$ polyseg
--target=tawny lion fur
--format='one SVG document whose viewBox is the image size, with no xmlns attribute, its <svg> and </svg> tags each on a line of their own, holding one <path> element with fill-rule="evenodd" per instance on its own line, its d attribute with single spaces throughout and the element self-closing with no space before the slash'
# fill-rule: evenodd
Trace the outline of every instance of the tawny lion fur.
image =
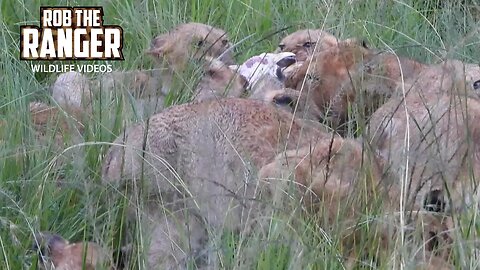
<svg viewBox="0 0 480 270">
<path fill-rule="evenodd" d="M 459 210 L 473 204 L 474 179 L 480 176 L 480 149 L 478 145 L 480 141 L 480 127 L 477 122 L 480 117 L 480 104 L 478 100 L 478 95 L 480 75 L 480 67 L 455 60 L 448 60 L 442 63 L 425 67 L 420 74 L 404 83 L 398 83 L 397 89 L 388 102 L 383 105 L 373 114 L 369 123 L 370 135 L 373 139 L 373 143 L 387 162 L 392 172 L 400 179 L 407 179 L 409 183 L 408 199 L 411 204 L 422 205 L 432 191 L 441 191 L 441 195 L 433 200 L 450 210 Z M 448 192 L 450 198 L 444 197 Z"/>
<path fill-rule="evenodd" d="M 58 235 L 46 232 L 43 232 L 35 235 L 34 244 L 35 249 L 39 252 L 39 265 L 40 269 L 51 270 L 80 270 L 84 269 L 88 270 L 101 269 L 117 269 L 112 266 L 112 262 L 109 253 L 99 245 L 93 242 L 86 242 L 70 243 Z M 101 268 L 109 265 L 110 268 Z"/>
<path fill-rule="evenodd" d="M 339 41 L 337 45 L 315 54 L 308 60 L 304 62 L 297 72 L 287 79 L 285 85 L 303 92 L 308 92 L 314 102 L 323 113 L 324 118 L 330 119 L 335 124 L 340 124 L 347 120 L 349 108 L 356 103 L 361 109 L 366 107 L 365 116 L 366 118 L 391 97 L 404 96 L 404 84 L 415 85 L 414 89 L 427 93 L 438 95 L 447 94 L 454 89 L 461 92 L 470 92 L 477 81 L 476 88 L 480 88 L 480 84 L 477 80 L 480 76 L 480 67 L 472 64 L 466 64 L 457 60 L 450 60 L 437 64 L 429 65 L 390 53 L 384 53 L 368 48 L 353 39 Z"/>
<path fill-rule="evenodd" d="M 31 102 L 29 105 L 29 110 L 34 130 L 38 139 L 46 141 L 53 135 L 55 140 L 55 145 L 63 145 L 63 135 L 70 134 L 75 138 L 79 138 L 85 127 L 84 122 L 88 117 L 86 113 L 81 109 L 71 108 L 65 110 L 57 106 L 50 106 L 41 102 Z"/>
<path fill-rule="evenodd" d="M 162 79 L 162 93 L 166 94 L 170 91 L 174 74 L 183 72 L 189 59 L 201 59 L 207 56 L 212 58 L 216 58 L 220 57 L 220 61 L 228 65 L 234 64 L 232 53 L 229 49 L 231 45 L 226 32 L 222 30 L 205 24 L 191 22 L 178 25 L 167 33 L 159 35 L 152 40 L 150 49 L 148 50 L 148 54 L 152 55 L 160 64 L 161 71 L 160 76 Z"/>
<path fill-rule="evenodd" d="M 133 96 L 134 101 L 132 105 L 139 116 L 147 117 L 164 109 L 164 95 L 158 93 L 158 79 L 148 72 L 140 71 L 120 72 L 118 71 L 99 76 L 93 80 L 88 79 L 85 75 L 75 72 L 61 74 L 52 86 L 54 99 L 58 106 L 51 106 L 41 102 L 31 102 L 29 106 L 32 121 L 38 136 L 43 138 L 48 132 L 47 126 L 53 131 L 58 121 L 60 132 L 55 133 L 56 143 L 62 145 L 61 134 L 76 132 L 76 136 L 83 132 L 86 121 L 92 117 L 92 104 L 96 92 L 102 91 L 104 97 L 111 98 L 113 91 L 126 90 Z M 193 99 L 202 100 L 226 96 L 239 97 L 243 95 L 246 83 L 245 79 L 238 75 L 225 64 L 217 60 L 208 57 L 203 65 L 201 78 L 196 87 Z"/>
<path fill-rule="evenodd" d="M 389 170 L 400 179 L 404 179 L 409 183 L 407 192 L 409 204 L 423 205 L 426 199 L 432 191 L 441 191 L 440 195 L 432 199 L 432 203 L 442 205 L 439 210 L 460 211 L 471 205 L 476 201 L 474 192 L 476 185 L 474 180 L 480 177 L 480 127 L 478 123 L 480 116 L 480 104 L 477 99 L 456 95 L 445 95 L 433 98 L 420 94 L 415 96 L 411 95 L 405 99 L 399 98 L 389 101 L 373 114 L 369 124 L 370 134 L 373 138 L 372 144 L 376 146 L 388 164 Z"/>
<path fill-rule="evenodd" d="M 206 56 L 203 66 L 203 73 L 201 79 L 196 88 L 193 94 L 193 100 L 199 101 L 216 98 L 227 97 L 240 97 L 244 94 L 246 87 L 246 82 L 245 78 L 239 75 L 224 63 L 215 59 Z"/>
<path fill-rule="evenodd" d="M 236 231 L 248 229 L 255 224 L 258 211 L 265 207 L 261 202 L 263 198 L 271 198 L 271 194 L 282 188 L 273 181 L 260 181 L 254 172 L 263 167 L 260 179 L 267 179 L 276 168 L 281 169 L 286 154 L 287 164 L 293 164 L 307 158 L 312 150 L 312 168 L 306 162 L 298 168 L 297 190 L 305 192 L 321 191 L 322 185 L 334 195 L 338 192 L 343 194 L 348 185 L 363 180 L 359 172 L 363 162 L 361 147 L 357 142 L 340 138 L 325 132 L 321 126 L 315 127 L 300 120 L 293 119 L 291 114 L 258 101 L 239 99 L 224 99 L 176 106 L 152 117 L 147 125 L 136 125 L 129 128 L 117 139 L 109 150 L 105 158 L 102 171 L 102 177 L 106 183 L 138 186 L 142 177 L 148 181 L 144 183 L 149 196 L 160 197 L 166 206 L 156 205 L 160 208 L 166 207 L 172 211 L 187 211 L 203 220 L 211 228 L 225 228 Z M 379 170 L 372 158 L 372 182 L 379 181 Z M 157 252 L 156 257 L 173 257 L 167 254 L 160 255 Z M 173 265 L 156 262 L 150 265 Z M 334 191 L 339 185 L 343 186 L 340 190 Z M 328 200 L 319 199 L 328 205 Z"/>
<path fill-rule="evenodd" d="M 302 29 L 304 30 L 299 30 L 290 34 L 285 37 L 280 41 L 278 51 L 295 53 L 297 61 L 304 61 L 316 51 L 321 51 L 333 47 L 337 46 L 338 41 L 336 37 L 329 33 L 320 29 Z"/>
<path fill-rule="evenodd" d="M 323 118 L 331 120 L 336 125 L 340 124 L 347 120 L 349 108 L 356 102 L 361 103 L 361 107 L 372 107 L 369 111 L 373 112 L 380 101 L 392 95 L 400 77 L 409 78 L 424 69 L 424 64 L 405 58 L 399 58 L 392 54 L 379 54 L 375 51 L 368 48 L 355 39 L 340 41 L 337 45 L 316 53 L 299 68 L 286 82 L 286 86 L 304 92 L 308 92 L 315 103 L 323 113 Z"/>
<path fill-rule="evenodd" d="M 362 62 L 364 57 L 369 53 L 368 49 L 356 44 L 346 43 L 339 43 L 338 45 L 319 52 L 313 56 L 310 60 L 305 61 L 298 71 L 288 78 L 285 85 L 309 95 L 314 102 L 323 113 L 323 118 L 327 118 L 330 114 L 339 119 L 344 120 L 346 116 L 346 112 L 345 108 L 355 100 L 355 93 L 351 86 L 352 82 L 351 74 L 355 71 Z"/>
</svg>

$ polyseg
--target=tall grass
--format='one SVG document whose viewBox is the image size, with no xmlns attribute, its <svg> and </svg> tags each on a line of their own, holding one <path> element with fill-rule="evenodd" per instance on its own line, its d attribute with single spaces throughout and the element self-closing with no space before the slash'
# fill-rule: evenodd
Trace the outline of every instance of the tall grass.
<svg viewBox="0 0 480 270">
<path fill-rule="evenodd" d="M 1 1 L 0 50 L 0 196 L 0 269 L 36 269 L 36 256 L 28 251 L 33 242 L 33 232 L 49 230 L 73 240 L 92 240 L 115 251 L 124 244 L 121 236 L 125 231 L 125 205 L 127 198 L 116 200 L 120 192 L 100 184 L 100 169 L 103 156 L 109 145 L 125 126 L 139 119 L 132 117 L 122 118 L 122 112 L 127 104 L 120 88 L 114 102 L 106 104 L 96 101 L 93 118 L 87 125 L 83 144 L 74 141 L 73 135 L 65 134 L 66 147 L 58 150 L 50 133 L 41 141 L 35 136 L 28 112 L 28 102 L 35 100 L 51 101 L 48 85 L 52 83 L 57 74 L 33 74 L 27 62 L 19 61 L 19 25 L 38 24 L 40 2 L 31 0 Z M 111 63 L 118 70 L 151 69 L 155 66 L 144 51 L 148 48 L 151 38 L 181 22 L 196 21 L 210 24 L 225 29 L 233 42 L 253 33 L 236 51 L 236 60 L 241 62 L 253 55 L 274 50 L 282 36 L 299 28 L 324 28 L 340 38 L 355 37 L 366 39 L 372 47 L 388 50 L 395 50 L 398 54 L 433 63 L 445 58 L 455 58 L 475 63 L 480 63 L 480 14 L 477 1 L 353 0 L 349 1 L 273 0 L 262 1 L 252 0 L 225 0 L 151 1 L 147 0 L 89 1 L 64 1 L 62 5 L 99 5 L 104 7 L 105 23 L 120 25 L 124 30 L 124 61 Z M 385 248 L 378 247 L 380 236 L 370 220 L 382 218 L 382 201 L 358 202 L 353 199 L 345 204 L 346 209 L 350 204 L 363 207 L 370 214 L 358 220 L 354 251 L 342 238 L 350 225 L 343 220 L 342 209 L 335 220 L 328 220 L 322 209 L 316 217 L 292 217 L 290 212 L 280 209 L 272 212 L 270 225 L 267 231 L 243 239 L 233 232 L 224 232 L 218 254 L 225 269 L 340 269 L 351 263 L 341 256 L 347 251 L 358 255 L 354 260 L 359 268 L 392 269 L 401 254 L 406 262 L 405 268 L 413 268 L 408 263 L 413 253 L 408 243 L 395 243 Z M 461 219 L 463 241 L 456 244 L 454 254 L 460 268 L 479 268 L 473 254 L 475 233 L 480 227 L 467 216 Z M 143 268 L 144 252 L 141 247 L 134 254 L 132 269 Z M 187 94 L 171 102 L 182 103 L 188 100 Z M 58 5 L 58 1 L 41 1 L 44 6 Z M 192 75 L 185 74 L 185 82 L 192 80 Z"/>
</svg>

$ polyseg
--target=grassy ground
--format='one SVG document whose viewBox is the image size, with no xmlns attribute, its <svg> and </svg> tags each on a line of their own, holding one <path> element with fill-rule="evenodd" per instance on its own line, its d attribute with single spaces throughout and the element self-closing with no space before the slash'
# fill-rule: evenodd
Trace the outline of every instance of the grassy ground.
<svg viewBox="0 0 480 270">
<path fill-rule="evenodd" d="M 103 155 L 108 147 L 104 142 L 111 142 L 124 126 L 137 118 L 119 118 L 123 103 L 119 100 L 111 104 L 96 103 L 94 118 L 88 125 L 84 137 L 85 141 L 94 143 L 77 144 L 67 143 L 64 151 L 54 148 L 50 142 L 39 143 L 34 136 L 28 113 L 28 103 L 33 100 L 51 101 L 47 86 L 53 81 L 55 74 L 32 74 L 27 62 L 19 61 L 19 26 L 25 24 L 38 24 L 40 2 L 36 1 L 1 1 L 0 50 L 0 119 L 6 123 L 0 127 L 0 256 L 0 269 L 35 269 L 34 256 L 26 251 L 32 244 L 32 232 L 40 230 L 50 230 L 73 240 L 89 239 L 115 249 L 122 245 L 120 237 L 125 224 L 123 201 L 110 196 L 112 191 L 100 184 L 100 169 Z M 240 62 L 255 54 L 274 50 L 282 36 L 299 28 L 325 28 L 340 38 L 359 37 L 366 39 L 372 46 L 431 63 L 447 58 L 457 58 L 478 64 L 480 60 L 479 1 L 466 1 L 361 0 L 341 1 L 281 0 L 240 0 L 166 1 L 121 0 L 117 1 L 65 1 L 69 5 L 99 5 L 104 7 L 105 23 L 121 25 L 124 30 L 124 51 L 125 61 L 112 63 L 116 69 L 149 69 L 153 67 L 151 60 L 143 54 L 152 37 L 181 22 L 196 21 L 210 24 L 225 29 L 233 42 L 253 33 L 237 50 L 236 60 Z M 225 269 L 342 269 L 346 263 L 340 256 L 347 247 L 343 246 L 340 232 L 344 230 L 341 212 L 336 220 L 324 222 L 325 226 L 316 226 L 314 220 L 291 217 L 288 212 L 280 210 L 273 214 L 268 233 L 246 238 L 230 233 L 224 234 L 220 253 Z M 396 241 L 387 249 L 378 250 L 375 244 L 378 239 L 377 231 L 363 226 L 354 251 L 363 262 L 358 267 L 369 268 L 368 263 L 373 255 L 378 260 L 375 268 L 390 269 L 395 261 L 404 258 L 407 264 L 418 247 Z M 475 257 L 471 255 L 475 233 L 479 228 L 474 215 L 465 217 L 462 224 L 467 224 L 462 232 L 462 241 L 455 245 L 455 259 L 460 269 L 477 268 Z M 364 220 L 381 215 L 381 201 L 376 206 Z M 143 268 L 141 253 L 132 269 Z M 56 5 L 58 1 L 43 1 L 41 5 L 50 6 Z M 174 102 L 186 102 L 185 97 Z M 321 212 L 317 218 L 323 219 Z"/>
</svg>

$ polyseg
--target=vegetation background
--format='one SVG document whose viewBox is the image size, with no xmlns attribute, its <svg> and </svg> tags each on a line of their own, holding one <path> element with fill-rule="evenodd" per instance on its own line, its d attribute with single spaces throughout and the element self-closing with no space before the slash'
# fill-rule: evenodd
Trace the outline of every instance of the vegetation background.
<svg viewBox="0 0 480 270">
<path fill-rule="evenodd" d="M 48 142 L 39 142 L 35 136 L 28 112 L 29 101 L 38 100 L 53 103 L 48 88 L 58 74 L 44 73 L 33 74 L 27 62 L 19 61 L 19 26 L 27 24 L 39 24 L 39 6 L 103 6 L 105 23 L 120 25 L 124 30 L 124 62 L 111 62 L 117 70 L 152 69 L 154 63 L 144 53 L 153 37 L 168 30 L 179 23 L 193 21 L 205 23 L 227 30 L 233 43 L 249 35 L 254 34 L 237 48 L 236 61 L 241 62 L 253 55 L 274 50 L 283 36 L 300 28 L 323 28 L 340 38 L 357 37 L 365 39 L 373 47 L 389 51 L 430 63 L 435 63 L 446 58 L 454 58 L 480 64 L 480 4 L 478 0 L 447 1 L 443 0 L 352 0 L 348 1 L 292 0 L 172 0 L 66 1 L 0 0 L 0 119 L 3 123 L 0 127 L 0 269 L 36 269 L 36 255 L 28 251 L 32 244 L 34 231 L 54 231 L 73 241 L 92 240 L 116 251 L 123 244 L 120 236 L 125 229 L 124 200 L 111 196 L 112 190 L 100 184 L 100 170 L 102 158 L 111 142 L 124 126 L 139 119 L 134 116 L 121 117 L 125 98 L 119 90 L 118 99 L 109 104 L 96 103 L 94 115 L 83 136 L 86 143 L 69 143 L 67 133 L 65 149 L 58 149 L 53 146 L 53 137 Z M 270 230 L 266 238 L 255 237 L 243 238 L 231 233 L 224 233 L 224 244 L 219 251 L 225 269 L 343 269 L 347 263 L 341 256 L 345 248 L 341 241 L 341 214 L 327 226 L 316 225 L 308 218 L 294 217 L 303 220 L 295 229 L 290 228 L 291 218 L 280 213 L 272 218 Z M 412 246 L 405 242 L 392 241 L 393 245 L 381 251 L 377 246 L 378 234 L 365 226 L 356 246 L 358 268 L 390 269 L 393 261 L 404 258 L 406 269 L 416 252 L 421 252 L 422 246 Z M 475 213 L 459 218 L 464 224 L 460 240 L 455 242 L 453 260 L 461 269 L 474 269 L 480 267 L 475 256 L 475 234 L 480 229 Z M 132 269 L 144 268 L 142 244 L 140 240 Z M 293 234 L 301 240 L 303 254 L 287 236 Z M 364 220 L 382 215 L 381 202 Z M 188 95 L 168 102 L 179 103 L 188 101 Z M 192 74 L 185 74 L 185 85 L 189 84 Z M 370 259 L 376 257 L 375 265 Z"/>
</svg>

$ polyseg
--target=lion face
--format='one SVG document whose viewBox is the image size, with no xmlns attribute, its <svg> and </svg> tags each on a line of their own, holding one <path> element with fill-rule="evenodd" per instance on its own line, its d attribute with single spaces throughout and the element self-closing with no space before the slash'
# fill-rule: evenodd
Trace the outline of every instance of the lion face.
<svg viewBox="0 0 480 270">
<path fill-rule="evenodd" d="M 169 32 L 156 37 L 152 40 L 150 48 L 147 52 L 160 62 L 166 61 L 170 69 L 181 69 L 185 64 L 187 60 L 191 58 L 198 59 L 208 56 L 215 58 L 219 57 L 219 60 L 227 64 L 233 64 L 234 62 L 232 53 L 229 49 L 231 45 L 226 32 L 222 30 L 205 24 L 197 23 L 187 23 L 179 25 Z"/>
<path fill-rule="evenodd" d="M 331 118 L 342 122 L 346 117 L 349 104 L 353 102 L 355 97 L 354 77 L 361 72 L 360 67 L 365 59 L 369 57 L 371 53 L 369 49 L 355 40 L 347 40 L 339 42 L 337 46 L 329 48 L 314 54 L 311 59 L 306 61 L 289 77 L 285 80 L 285 86 L 291 88 L 308 93 L 318 108 L 323 111 L 325 117 Z"/>
<path fill-rule="evenodd" d="M 304 61 L 315 52 L 321 51 L 335 46 L 338 44 L 336 37 L 327 32 L 323 31 L 319 29 L 306 29 L 297 31 L 285 37 L 280 41 L 279 46 L 277 52 L 291 52 L 295 54 L 298 61 Z"/>
</svg>

